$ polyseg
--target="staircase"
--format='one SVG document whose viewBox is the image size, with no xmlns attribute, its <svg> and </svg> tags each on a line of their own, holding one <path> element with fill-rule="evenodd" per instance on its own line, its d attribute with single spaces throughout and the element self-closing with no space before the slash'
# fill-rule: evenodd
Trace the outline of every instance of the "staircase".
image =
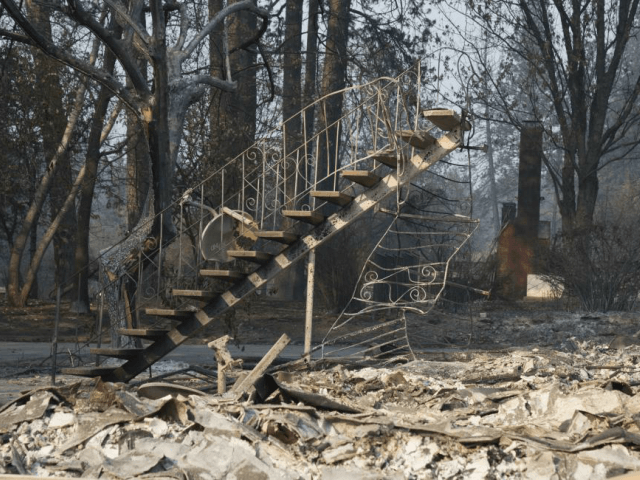
<svg viewBox="0 0 640 480">
<path fill-rule="evenodd" d="M 419 104 L 407 104 L 408 90 L 419 91 L 419 72 L 409 71 L 394 79 L 385 78 L 334 94 L 343 96 L 346 115 L 307 134 L 308 111 L 323 112 L 331 96 L 318 100 L 198 185 L 188 190 L 171 210 L 179 233 L 174 239 L 159 239 L 158 247 L 151 252 L 137 249 L 139 265 L 146 265 L 126 272 L 113 281 L 128 284 L 135 293 L 125 301 L 133 306 L 119 333 L 136 340 L 137 348 L 92 348 L 92 353 L 126 360 L 119 366 L 67 368 L 63 373 L 85 376 L 101 376 L 104 380 L 127 382 L 213 322 L 220 321 L 221 316 L 368 211 L 409 183 L 462 144 L 463 132 L 471 126 L 454 111 L 439 109 L 423 110 Z M 132 328 L 131 315 L 171 319 L 174 326 L 168 329 Z M 301 139 L 292 146 L 287 132 L 295 127 Z M 232 181 L 237 188 L 229 195 L 224 195 Z"/>
</svg>

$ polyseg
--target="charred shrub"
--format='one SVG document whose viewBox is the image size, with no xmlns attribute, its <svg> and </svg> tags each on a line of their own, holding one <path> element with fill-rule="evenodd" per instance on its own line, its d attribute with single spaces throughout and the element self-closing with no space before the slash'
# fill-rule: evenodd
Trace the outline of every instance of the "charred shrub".
<svg viewBox="0 0 640 480">
<path fill-rule="evenodd" d="M 629 310 L 634 307 L 640 286 L 640 243 L 637 238 L 637 225 L 630 223 L 602 224 L 559 236 L 555 239 L 549 254 L 547 270 L 549 283 L 562 285 L 565 295 L 576 297 L 583 309 L 590 311 Z"/>
</svg>

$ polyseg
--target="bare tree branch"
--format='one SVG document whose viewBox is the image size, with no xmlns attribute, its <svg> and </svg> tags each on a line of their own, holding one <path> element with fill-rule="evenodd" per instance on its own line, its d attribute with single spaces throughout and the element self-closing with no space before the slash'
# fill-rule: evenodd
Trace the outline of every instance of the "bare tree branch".
<svg viewBox="0 0 640 480">
<path fill-rule="evenodd" d="M 82 6 L 78 0 L 67 0 L 70 10 L 69 14 L 81 24 L 88 28 L 110 48 L 115 54 L 118 60 L 129 76 L 134 87 L 137 91 L 149 95 L 150 91 L 145 78 L 126 44 L 114 36 L 112 32 L 107 29 L 94 19 Z M 12 0 L 0 0 L 3 2 Z"/>
<path fill-rule="evenodd" d="M 0 0 L 14 20 L 31 40 L 33 45 L 38 47 L 45 54 L 96 81 L 103 85 L 110 90 L 128 106 L 139 115 L 141 104 L 140 99 L 132 94 L 127 88 L 114 77 L 95 67 L 89 63 L 79 59 L 68 53 L 68 51 L 59 47 L 45 38 L 24 16 L 13 0 Z"/>
<path fill-rule="evenodd" d="M 110 6 L 111 6 L 114 11 L 118 17 L 123 19 L 133 30 L 140 38 L 148 49 L 151 41 L 150 35 L 144 30 L 144 26 L 134 19 L 127 13 L 126 8 L 120 1 L 116 0 L 104 0 Z"/>
<path fill-rule="evenodd" d="M 202 41 L 206 39 L 220 23 L 224 21 L 225 18 L 234 13 L 245 10 L 252 12 L 264 19 L 268 19 L 269 15 L 267 11 L 255 5 L 252 0 L 242 0 L 242 1 L 229 5 L 217 13 L 211 20 L 195 37 L 183 51 L 184 57 L 188 57 Z"/>
<path fill-rule="evenodd" d="M 196 84 L 206 84 L 227 92 L 232 92 L 236 90 L 237 86 L 237 82 L 234 81 L 230 82 L 208 75 L 199 75 L 189 78 L 190 81 Z"/>
<path fill-rule="evenodd" d="M 180 23 L 179 36 L 177 41 L 175 45 L 175 50 L 182 50 L 187 36 L 189 23 L 189 19 L 187 13 L 186 4 L 182 3 L 177 6 L 180 16 Z"/>
</svg>

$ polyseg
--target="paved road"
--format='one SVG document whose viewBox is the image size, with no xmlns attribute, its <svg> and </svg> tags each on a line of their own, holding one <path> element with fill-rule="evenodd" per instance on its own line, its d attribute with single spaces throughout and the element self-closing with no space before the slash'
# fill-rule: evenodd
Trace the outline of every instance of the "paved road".
<svg viewBox="0 0 640 480">
<path fill-rule="evenodd" d="M 36 342 L 0 342 L 0 366 L 22 367 L 36 366 L 49 358 L 51 353 L 51 344 Z M 165 360 L 197 365 L 215 364 L 213 351 L 205 345 L 181 345 L 165 357 Z M 80 357 L 83 362 L 90 362 L 94 360 L 89 354 L 89 348 L 85 346 L 81 348 L 75 343 L 59 343 L 58 348 L 58 363 L 66 366 L 71 355 Z M 263 345 L 247 344 L 239 348 L 234 345 L 229 345 L 229 350 L 233 358 L 243 358 L 247 361 L 256 361 L 266 354 L 271 345 Z M 303 352 L 303 345 L 288 345 L 278 358 L 288 361 L 300 358 Z M 320 352 L 316 352 L 313 357 L 318 357 Z M 46 365 L 51 364 L 47 360 Z"/>
</svg>

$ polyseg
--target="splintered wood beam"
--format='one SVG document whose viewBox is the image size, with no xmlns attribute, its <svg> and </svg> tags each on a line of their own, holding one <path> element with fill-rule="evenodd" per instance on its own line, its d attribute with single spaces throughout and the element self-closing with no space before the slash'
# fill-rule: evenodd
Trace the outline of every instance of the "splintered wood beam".
<svg viewBox="0 0 640 480">
<path fill-rule="evenodd" d="M 210 348 L 214 350 L 217 363 L 217 392 L 219 395 L 226 392 L 226 385 L 227 373 L 237 367 L 241 368 L 243 363 L 242 359 L 233 360 L 227 346 L 228 342 L 233 339 L 228 335 L 226 335 L 206 344 Z"/>
<path fill-rule="evenodd" d="M 284 333 L 279 339 L 248 375 L 237 381 L 232 388 L 231 391 L 238 398 L 244 394 L 248 389 L 252 387 L 257 380 L 261 377 L 273 362 L 289 343 L 291 339 Z"/>
</svg>

